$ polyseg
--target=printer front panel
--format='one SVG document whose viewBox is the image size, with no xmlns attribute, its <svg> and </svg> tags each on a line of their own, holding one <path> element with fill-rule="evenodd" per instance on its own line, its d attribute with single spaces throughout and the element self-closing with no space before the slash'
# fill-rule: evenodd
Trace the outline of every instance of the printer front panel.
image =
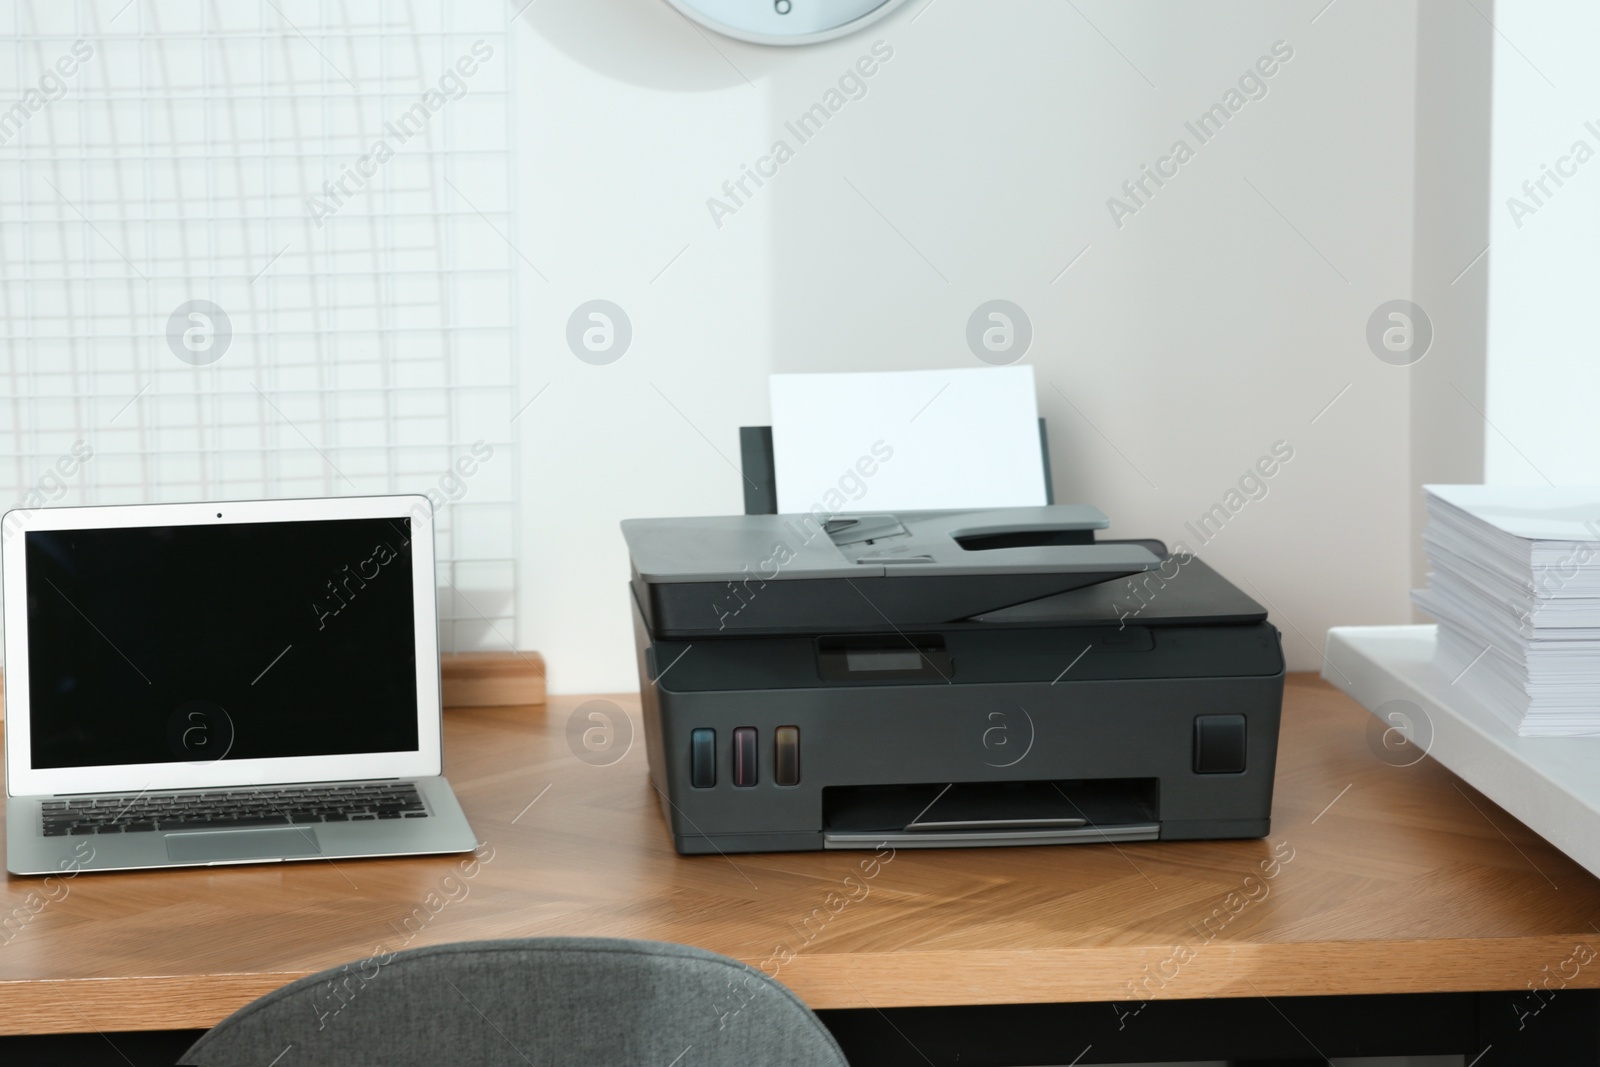
<svg viewBox="0 0 1600 1067">
<path fill-rule="evenodd" d="M 829 831 L 909 832 L 934 845 L 945 839 L 908 827 L 906 804 L 950 785 L 951 803 L 965 794 L 960 822 L 982 822 L 986 804 L 994 813 L 995 838 L 961 843 L 996 843 L 1030 820 L 1017 804 L 1039 798 L 1039 823 L 1071 819 L 1050 796 L 1064 795 L 1068 810 L 1103 802 L 1104 818 L 1084 809 L 1092 840 L 1105 840 L 1120 825 L 1144 828 L 1126 838 L 1263 837 L 1268 831 L 1282 689 L 1282 671 L 1272 676 L 1246 677 L 879 686 L 851 688 L 676 691 L 651 683 L 645 706 L 653 777 L 672 801 L 664 808 L 682 852 L 775 851 L 829 847 Z"/>
</svg>

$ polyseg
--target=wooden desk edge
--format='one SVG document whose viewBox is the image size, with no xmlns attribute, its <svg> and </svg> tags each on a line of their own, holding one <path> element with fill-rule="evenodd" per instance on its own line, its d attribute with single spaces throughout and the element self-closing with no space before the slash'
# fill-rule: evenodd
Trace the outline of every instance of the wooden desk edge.
<svg viewBox="0 0 1600 1067">
<path fill-rule="evenodd" d="M 817 953 L 795 957 L 775 975 L 815 1010 L 1107 1001 L 1106 990 L 1123 983 L 1129 990 L 1117 1001 L 1126 1005 L 1146 1000 L 1333 995 L 1348 993 L 1355 978 L 1365 993 L 1391 994 L 1520 990 L 1535 976 L 1523 973 L 1529 954 L 1559 962 L 1574 949 L 1568 937 L 1390 941 L 1380 963 L 1360 941 L 1208 946 L 1169 977 L 1157 977 L 1135 990 L 1133 978 L 1158 968 L 1147 945 L 1111 952 L 1101 948 L 1028 952 L 951 950 L 873 955 Z M 130 977 L 0 982 L 0 1035 L 190 1029 L 206 1029 L 261 996 L 314 972 Z M 1584 970 L 1564 988 L 1600 988 L 1600 973 Z M 915 996 L 899 996 L 885 991 L 902 989 L 907 974 L 917 975 Z M 876 991 L 870 1002 L 863 998 L 862 988 Z M 757 968 L 763 959 L 744 960 Z"/>
<path fill-rule="evenodd" d="M 1363 936 L 1305 941 L 1217 941 L 1202 946 L 1180 967 L 1155 943 L 1049 948 L 830 951 L 829 938 L 791 959 L 773 975 L 818 1010 L 993 1004 L 1030 1004 L 1344 994 L 1350 993 L 1399 994 L 1434 992 L 1519 991 L 1540 980 L 1540 964 L 1552 971 L 1574 952 L 1573 932 L 1390 939 Z M 286 971 L 89 978 L 0 980 L 0 1034 L 100 1032 L 207 1028 L 255 999 L 312 972 Z M 1600 969 L 1586 968 L 1564 983 L 1567 988 L 1600 988 Z M 770 955 L 743 949 L 743 962 L 771 971 Z M 453 940 L 442 927 L 437 942 L 426 938 L 416 946 Z M 1304 675 L 1299 680 L 1318 690 L 1323 685 Z M 580 933 L 584 930 L 551 929 L 549 933 Z M 707 942 L 704 947 L 726 951 L 726 946 Z"/>
</svg>

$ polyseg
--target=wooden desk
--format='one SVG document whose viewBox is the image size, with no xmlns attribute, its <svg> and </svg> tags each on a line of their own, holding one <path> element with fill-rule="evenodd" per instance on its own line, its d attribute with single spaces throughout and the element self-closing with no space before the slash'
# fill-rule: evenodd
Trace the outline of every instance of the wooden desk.
<svg viewBox="0 0 1600 1067">
<path fill-rule="evenodd" d="M 563 934 L 633 937 L 687 942 L 763 965 L 781 943 L 796 951 L 777 976 L 816 1009 L 1133 1000 L 1136 982 L 1150 999 L 1517 989 L 1557 971 L 1580 944 L 1600 948 L 1600 883 L 1430 760 L 1403 768 L 1384 763 L 1367 744 L 1368 713 L 1311 675 L 1289 680 L 1272 834 L 1268 841 L 1083 845 L 1032 849 L 902 852 L 863 880 L 858 852 L 679 858 L 672 850 L 648 777 L 638 721 L 632 750 L 610 767 L 582 763 L 567 746 L 565 724 L 580 698 L 553 698 L 548 707 L 457 710 L 446 716 L 446 769 L 491 856 L 470 879 L 457 876 L 458 858 L 329 862 L 77 876 L 63 896 L 20 923 L 40 879 L 9 877 L 0 889 L 0 1033 L 36 1033 L 201 1028 L 295 977 L 392 948 L 470 939 Z M 1564 980 L 1569 988 L 1600 988 L 1600 959 Z M 1260 865 L 1276 856 L 1293 856 L 1267 879 Z"/>
</svg>

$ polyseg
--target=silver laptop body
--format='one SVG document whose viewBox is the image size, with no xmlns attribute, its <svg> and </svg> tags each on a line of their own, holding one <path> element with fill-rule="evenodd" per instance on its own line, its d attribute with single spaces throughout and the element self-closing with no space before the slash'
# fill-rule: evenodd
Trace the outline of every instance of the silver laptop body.
<svg viewBox="0 0 1600 1067">
<path fill-rule="evenodd" d="M 8 512 L 0 555 L 5 628 L 6 867 L 13 875 L 461 852 L 473 849 L 477 841 L 442 771 L 442 732 L 431 505 L 419 495 L 327 499 L 59 508 Z"/>
</svg>

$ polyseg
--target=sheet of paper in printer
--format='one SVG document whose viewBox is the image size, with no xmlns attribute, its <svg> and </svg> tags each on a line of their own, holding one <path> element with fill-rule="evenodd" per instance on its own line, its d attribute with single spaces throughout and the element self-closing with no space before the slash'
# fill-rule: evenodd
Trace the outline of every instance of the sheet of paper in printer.
<svg viewBox="0 0 1600 1067">
<path fill-rule="evenodd" d="M 1033 367 L 1022 366 L 928 371 L 776 374 L 770 380 L 775 475 L 780 513 L 806 512 L 819 503 L 831 513 L 1045 505 L 1046 501 Z"/>
</svg>

